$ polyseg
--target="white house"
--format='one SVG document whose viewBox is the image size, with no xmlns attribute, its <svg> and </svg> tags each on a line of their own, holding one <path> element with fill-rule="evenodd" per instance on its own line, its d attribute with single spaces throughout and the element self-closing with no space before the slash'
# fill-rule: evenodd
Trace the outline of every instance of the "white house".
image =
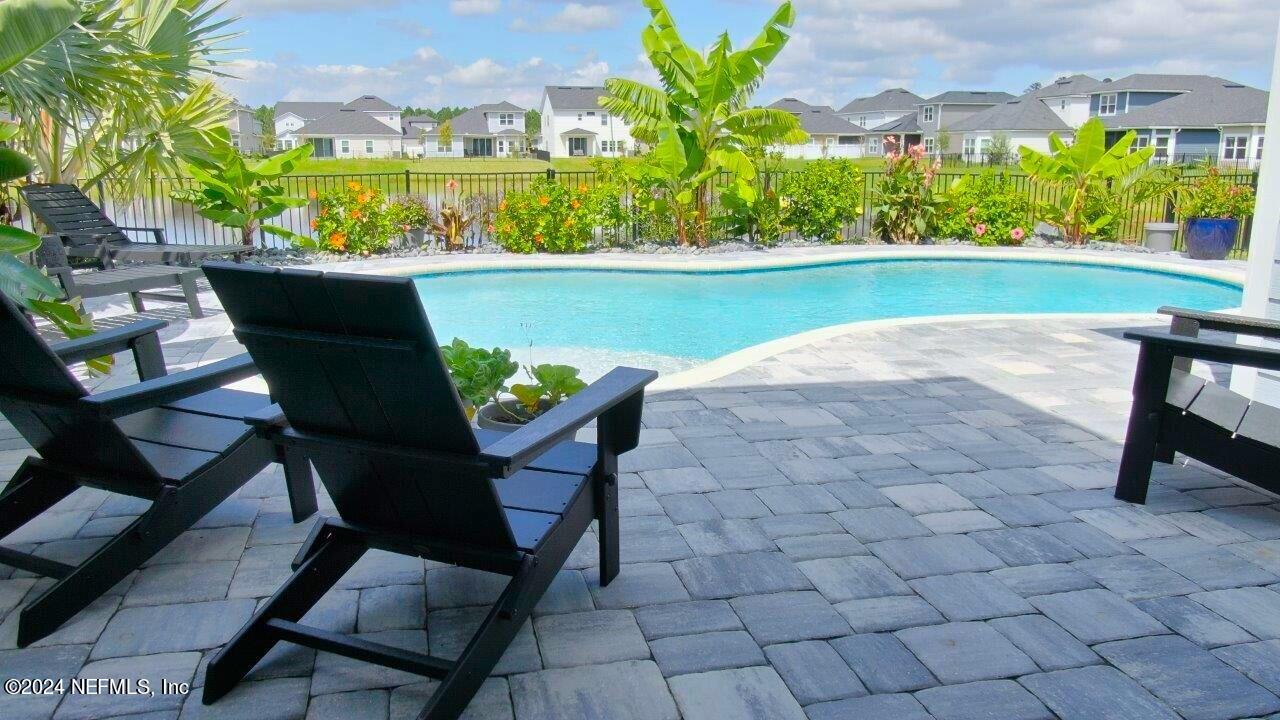
<svg viewBox="0 0 1280 720">
<path fill-rule="evenodd" d="M 948 91 L 932 97 L 917 104 L 917 122 L 920 128 L 926 153 L 932 154 L 950 154 L 957 151 L 953 142 L 951 147 L 943 148 L 938 136 L 944 133 L 950 134 L 955 124 L 964 119 L 1015 98 L 1009 93 L 997 91 L 966 91 Z"/>
<path fill-rule="evenodd" d="M 232 145 L 245 153 L 259 153 L 263 150 L 262 145 L 261 126 L 251 109 L 238 103 L 232 105 L 229 110 L 226 125 L 230 133 Z"/>
<path fill-rule="evenodd" d="M 516 157 L 524 153 L 528 148 L 525 118 L 526 110 L 506 101 L 497 103 L 481 104 L 447 121 L 452 133 L 451 141 L 445 142 L 440 136 L 441 123 L 421 134 L 416 140 L 405 137 L 406 152 L 414 153 L 420 150 L 410 148 L 414 143 L 419 144 L 422 157 Z"/>
<path fill-rule="evenodd" d="M 376 158 L 397 157 L 403 154 L 403 132 L 400 109 L 377 96 L 365 95 L 345 104 L 333 103 L 276 103 L 276 118 L 278 146 L 284 149 L 294 147 L 301 142 L 310 142 L 314 147 L 314 158 Z"/>
<path fill-rule="evenodd" d="M 599 99 L 606 92 L 604 86 L 546 86 L 541 105 L 541 141 L 543 148 L 553 157 L 577 157 L 596 156 L 615 157 L 624 156 L 636 150 L 636 143 L 631 134 L 629 124 L 621 118 L 613 116 L 601 107 Z"/>
<path fill-rule="evenodd" d="M 836 112 L 839 117 L 862 128 L 874 128 L 916 113 L 916 104 L 924 102 L 923 98 L 903 88 L 891 88 L 872 96 L 855 99 Z"/>
<path fill-rule="evenodd" d="M 410 157 L 423 157 L 426 151 L 427 135 L 437 128 L 441 123 L 433 117 L 424 115 L 402 117 L 401 121 L 402 137 L 402 143 L 405 154 Z"/>
<path fill-rule="evenodd" d="M 1049 85 L 1027 93 L 1023 97 L 1039 99 L 1071 128 L 1078 128 L 1090 118 L 1090 95 L 1101 82 L 1087 75 L 1077 74 L 1059 78 Z"/>
<path fill-rule="evenodd" d="M 1028 94 L 995 106 L 956 121 L 947 129 L 951 136 L 951 144 L 947 154 L 959 154 L 968 161 L 981 162 L 986 160 L 996 136 L 1000 136 L 1007 140 L 1010 155 L 1005 161 L 1015 161 L 1019 147 L 1026 147 L 1045 153 L 1050 152 L 1049 133 L 1056 133 L 1069 143 L 1074 135 L 1074 129 L 1045 102 Z"/>
<path fill-rule="evenodd" d="M 771 104 L 768 108 L 783 110 L 797 117 L 808 138 L 807 143 L 779 146 L 773 149 L 783 152 L 784 157 L 802 159 L 843 158 L 854 158 L 863 156 L 863 141 L 867 130 L 839 117 L 830 106 L 813 106 L 794 98 L 784 98 Z"/>
</svg>

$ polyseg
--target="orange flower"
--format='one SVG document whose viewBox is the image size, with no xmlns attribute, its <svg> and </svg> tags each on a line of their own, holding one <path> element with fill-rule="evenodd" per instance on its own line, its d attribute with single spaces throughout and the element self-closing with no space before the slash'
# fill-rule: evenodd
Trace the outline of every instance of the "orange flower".
<svg viewBox="0 0 1280 720">
<path fill-rule="evenodd" d="M 584 183 L 579 185 L 578 189 L 579 193 L 581 193 L 585 194 L 589 190 L 588 186 Z"/>
<path fill-rule="evenodd" d="M 581 203 L 579 200 L 575 199 L 571 201 L 571 207 L 575 210 L 580 208 L 581 207 Z"/>
<path fill-rule="evenodd" d="M 317 214 L 321 217 L 327 215 L 328 209 L 323 207 L 322 206 Z"/>
<path fill-rule="evenodd" d="M 318 220 L 313 218 L 310 222 L 310 226 L 312 230 L 313 230 L 317 229 L 318 225 Z"/>
<path fill-rule="evenodd" d="M 355 191 L 360 189 L 361 187 L 360 183 L 356 181 L 349 181 L 348 184 L 349 189 Z"/>
<path fill-rule="evenodd" d="M 571 217 L 565 220 L 563 224 L 564 228 L 571 228 L 574 224 L 574 219 Z"/>
<path fill-rule="evenodd" d="M 495 227 L 492 223 L 487 226 L 487 230 L 489 233 L 493 233 L 495 231 Z"/>
<path fill-rule="evenodd" d="M 446 184 L 446 189 L 451 192 L 458 190 L 459 184 L 455 179 L 449 179 Z"/>
<path fill-rule="evenodd" d="M 505 211 L 507 207 L 507 202 L 505 199 L 499 203 L 498 210 L 501 211 Z"/>
<path fill-rule="evenodd" d="M 342 232 L 335 232 L 329 236 L 328 243 L 331 248 L 335 250 L 345 250 L 347 243 L 347 235 Z"/>
<path fill-rule="evenodd" d="M 312 200 L 318 199 L 318 192 L 314 189 L 310 189 L 308 195 L 308 197 Z"/>
<path fill-rule="evenodd" d="M 533 239 L 535 244 L 539 245 L 543 245 L 543 235 L 540 233 L 536 233 Z"/>
<path fill-rule="evenodd" d="M 363 217 L 363 215 L 361 211 L 357 209 L 352 209 L 349 214 L 349 217 L 354 220 L 357 220 Z"/>
<path fill-rule="evenodd" d="M 544 195 L 539 197 L 539 203 L 543 206 L 547 206 L 550 202 L 550 198 Z"/>
</svg>

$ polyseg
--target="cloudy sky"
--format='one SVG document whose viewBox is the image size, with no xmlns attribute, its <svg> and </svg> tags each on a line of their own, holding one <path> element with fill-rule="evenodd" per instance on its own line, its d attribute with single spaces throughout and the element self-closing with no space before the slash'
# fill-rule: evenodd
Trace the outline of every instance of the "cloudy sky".
<svg viewBox="0 0 1280 720">
<path fill-rule="evenodd" d="M 948 89 L 992 89 L 1020 93 L 1029 83 L 1080 71 L 1102 78 L 1140 72 L 1211 73 L 1263 88 L 1268 84 L 1280 2 L 1266 0 L 795 0 L 798 18 L 791 43 L 775 63 L 757 98 L 766 102 L 786 95 L 836 106 L 887 87 L 905 86 L 925 96 Z M 647 15 L 638 0 L 229 0 L 228 11 L 241 17 L 241 52 L 229 70 L 239 77 L 224 84 L 241 101 L 254 105 L 284 100 L 346 100 L 370 92 L 402 106 L 468 105 L 503 100 L 534 108 L 545 84 L 596 84 L 611 76 L 650 77 L 638 39 Z M 667 0 L 688 42 L 702 47 L 726 29 L 737 43 L 749 42 L 776 5 L 776 0 Z"/>
</svg>

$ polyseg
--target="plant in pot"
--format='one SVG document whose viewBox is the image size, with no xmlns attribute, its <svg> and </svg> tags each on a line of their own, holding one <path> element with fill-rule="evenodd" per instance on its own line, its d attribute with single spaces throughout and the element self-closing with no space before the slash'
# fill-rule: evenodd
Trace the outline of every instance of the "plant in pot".
<svg viewBox="0 0 1280 720">
<path fill-rule="evenodd" d="M 394 222 L 402 228 L 407 243 L 419 247 L 424 246 L 427 229 L 433 226 L 433 214 L 429 205 L 422 197 L 413 195 L 405 195 L 395 198 L 390 205 L 389 210 Z"/>
<path fill-rule="evenodd" d="M 1178 215 L 1185 219 L 1185 239 L 1188 255 L 1194 259 L 1219 260 L 1226 258 L 1234 246 L 1239 230 L 1240 219 L 1253 213 L 1255 198 L 1253 187 L 1224 176 L 1216 167 L 1205 164 L 1205 174 L 1178 191 L 1176 204 Z"/>
<path fill-rule="evenodd" d="M 458 194 L 458 181 L 450 179 L 446 184 L 446 192 L 437 217 L 433 219 L 430 225 L 432 234 L 442 242 L 447 250 L 461 250 L 465 244 L 465 233 L 475 217 L 461 204 Z"/>
<path fill-rule="evenodd" d="M 578 377 L 579 369 L 566 365 L 542 364 L 530 367 L 526 366 L 525 371 L 532 382 L 527 384 L 512 384 L 508 390 L 514 399 L 499 399 L 481 408 L 477 416 L 477 422 L 482 428 L 507 431 L 512 431 L 543 414 L 586 387 L 586 383 Z"/>
<path fill-rule="evenodd" d="M 475 418 L 478 409 L 487 405 L 499 403 L 501 394 L 507 390 L 506 382 L 519 370 L 519 364 L 511 359 L 511 351 L 500 348 L 487 349 L 472 347 L 460 338 L 454 338 L 450 344 L 440 348 L 469 418 Z"/>
</svg>

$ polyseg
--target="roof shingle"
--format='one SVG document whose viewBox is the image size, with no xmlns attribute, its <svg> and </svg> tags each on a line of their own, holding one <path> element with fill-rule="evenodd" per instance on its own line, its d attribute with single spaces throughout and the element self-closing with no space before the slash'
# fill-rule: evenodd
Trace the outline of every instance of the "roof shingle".
<svg viewBox="0 0 1280 720">
<path fill-rule="evenodd" d="M 298 129 L 295 134 L 301 136 L 344 135 L 367 135 L 371 136 L 392 135 L 402 135 L 401 129 L 391 127 L 376 119 L 366 112 L 344 109 L 314 120 L 308 121 L 303 127 Z"/>
<path fill-rule="evenodd" d="M 892 88 L 881 92 L 873 96 L 858 98 L 850 102 L 838 111 L 841 115 L 859 112 L 912 112 L 917 104 L 923 103 L 924 99 L 912 92 L 903 88 Z"/>
<path fill-rule="evenodd" d="M 591 110 L 601 108 L 599 98 L 607 94 L 604 86 L 546 86 L 545 91 L 553 108 L 561 110 Z"/>
</svg>

